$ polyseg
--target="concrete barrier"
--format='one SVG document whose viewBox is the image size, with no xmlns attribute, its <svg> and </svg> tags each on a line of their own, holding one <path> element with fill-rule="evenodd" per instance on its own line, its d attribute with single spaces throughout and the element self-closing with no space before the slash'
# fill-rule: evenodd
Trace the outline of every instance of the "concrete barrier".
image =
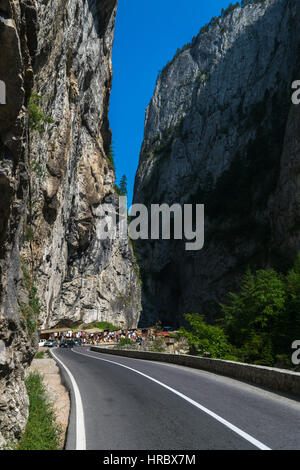
<svg viewBox="0 0 300 470">
<path fill-rule="evenodd" d="M 181 355 L 140 351 L 111 349 L 93 346 L 90 350 L 95 352 L 138 359 L 163 362 L 175 364 L 203 370 L 234 378 L 257 385 L 268 388 L 273 391 L 295 395 L 300 397 L 300 373 L 268 367 L 223 360 L 198 357 L 197 356 Z"/>
</svg>

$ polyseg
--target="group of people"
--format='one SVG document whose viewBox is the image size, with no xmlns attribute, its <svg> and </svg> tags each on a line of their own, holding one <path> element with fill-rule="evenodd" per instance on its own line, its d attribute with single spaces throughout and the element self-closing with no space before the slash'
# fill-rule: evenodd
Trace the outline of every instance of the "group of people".
<svg viewBox="0 0 300 470">
<path fill-rule="evenodd" d="M 78 342 L 83 345 L 117 343 L 122 339 L 129 339 L 135 342 L 142 342 L 146 341 L 153 340 L 154 336 L 154 331 L 150 329 L 142 330 L 133 329 L 131 330 L 122 330 L 112 331 L 106 330 L 103 332 L 90 333 L 83 331 L 73 331 L 71 330 L 66 332 L 56 333 L 53 334 L 51 339 L 61 342 L 71 340 Z"/>
</svg>

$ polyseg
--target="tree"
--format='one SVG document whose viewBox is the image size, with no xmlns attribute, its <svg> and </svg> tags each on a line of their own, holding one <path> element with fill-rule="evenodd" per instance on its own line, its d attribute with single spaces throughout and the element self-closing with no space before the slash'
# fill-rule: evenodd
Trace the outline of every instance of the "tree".
<svg viewBox="0 0 300 470">
<path fill-rule="evenodd" d="M 186 314 L 185 317 L 190 326 L 190 329 L 180 328 L 179 334 L 187 339 L 191 353 L 203 356 L 204 355 L 216 358 L 231 359 L 235 359 L 234 354 L 234 348 L 229 343 L 223 329 L 217 326 L 209 325 L 206 324 L 202 315 L 198 314 Z"/>
<path fill-rule="evenodd" d="M 189 329 L 181 328 L 179 334 L 187 338 L 191 354 L 209 355 L 214 358 L 235 359 L 248 363 L 288 368 L 294 368 L 291 359 L 291 347 L 293 342 L 300 337 L 300 252 L 293 266 L 286 274 L 279 273 L 272 269 L 252 271 L 249 268 L 242 279 L 239 293 L 230 293 L 228 302 L 220 306 L 224 317 L 218 321 L 218 326 L 207 325 L 201 315 L 185 315 L 190 327 Z"/>
<path fill-rule="evenodd" d="M 289 352 L 293 341 L 300 338 L 300 253 L 299 253 L 294 264 L 293 268 L 289 271 L 285 277 L 286 295 L 286 306 L 285 313 L 278 324 L 276 335 L 276 347 L 279 353 L 285 353 Z"/>
<path fill-rule="evenodd" d="M 239 349 L 242 360 L 248 362 L 255 362 L 272 365 L 275 360 L 275 351 L 274 347 L 278 327 L 285 312 L 287 296 L 285 283 L 283 277 L 273 270 L 259 270 L 253 273 L 248 269 L 242 281 L 240 294 L 229 293 L 230 301 L 228 305 L 221 305 L 222 310 L 225 315 L 224 320 L 225 331 L 228 335 L 230 342 Z"/>
<path fill-rule="evenodd" d="M 125 174 L 124 174 L 121 179 L 120 182 L 119 188 L 121 193 L 123 196 L 127 196 L 128 192 L 127 187 L 127 178 Z"/>
</svg>

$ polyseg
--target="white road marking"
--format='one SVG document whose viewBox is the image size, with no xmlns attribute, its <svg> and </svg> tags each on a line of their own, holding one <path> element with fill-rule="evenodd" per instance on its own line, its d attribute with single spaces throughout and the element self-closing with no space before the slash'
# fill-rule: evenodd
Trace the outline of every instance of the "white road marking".
<svg viewBox="0 0 300 470">
<path fill-rule="evenodd" d="M 51 353 L 54 357 L 62 366 L 66 371 L 71 381 L 74 392 L 75 397 L 76 417 L 76 443 L 75 450 L 86 450 L 86 439 L 85 426 L 83 406 L 80 392 L 77 384 L 72 374 L 69 369 L 65 366 L 61 360 L 57 358 L 53 351 Z"/>
<path fill-rule="evenodd" d="M 92 356 L 88 354 L 83 354 L 76 351 L 72 350 L 73 352 L 80 355 L 87 356 L 94 359 L 114 364 L 132 371 L 146 378 L 168 390 L 186 401 L 213 418 L 246 440 L 256 447 L 261 450 L 271 450 L 271 449 L 250 435 L 234 425 L 192 399 L 171 387 L 137 370 L 123 364 L 105 359 Z"/>
</svg>

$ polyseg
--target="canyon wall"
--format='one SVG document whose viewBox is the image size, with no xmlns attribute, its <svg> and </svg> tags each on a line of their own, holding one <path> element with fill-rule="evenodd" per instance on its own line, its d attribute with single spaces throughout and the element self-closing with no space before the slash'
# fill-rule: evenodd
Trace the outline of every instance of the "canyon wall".
<svg viewBox="0 0 300 470">
<path fill-rule="evenodd" d="M 25 426 L 28 414 L 28 399 L 24 382 L 24 369 L 31 361 L 36 349 L 37 339 L 31 328 L 30 320 L 27 316 L 27 311 L 30 300 L 24 277 L 20 255 L 23 237 L 23 228 L 26 218 L 26 201 L 28 193 L 27 150 L 27 115 L 26 108 L 33 83 L 32 62 L 35 54 L 36 34 L 36 17 L 33 2 L 0 0 L 0 80 L 6 84 L 6 105 L 0 105 L 0 238 L 1 242 L 0 249 L 0 447 L 19 437 L 21 431 Z"/>
<path fill-rule="evenodd" d="M 113 211 L 119 213 L 118 198 L 115 191 L 115 172 L 110 150 L 111 136 L 108 120 L 109 99 L 112 81 L 112 66 L 111 61 L 117 0 L 0 0 L 0 80 L 6 84 L 7 103 L 0 106 L 0 240 L 0 446 L 7 445 L 19 437 L 25 426 L 28 415 L 28 399 L 24 383 L 24 370 L 31 361 L 37 349 L 37 330 L 58 325 L 70 327 L 84 322 L 103 321 L 126 327 L 134 327 L 138 324 L 141 308 L 141 289 L 138 268 L 130 245 L 119 237 L 100 239 L 99 228 L 105 217 L 105 204 L 110 204 Z"/>
<path fill-rule="evenodd" d="M 175 326 L 182 324 L 184 313 L 200 313 L 213 322 L 220 311 L 218 304 L 225 300 L 229 291 L 238 289 L 241 276 L 247 268 L 273 267 L 284 270 L 290 266 L 300 246 L 299 205 L 299 108 L 291 104 L 292 82 L 300 78 L 300 3 L 290 0 L 264 0 L 236 8 L 212 20 L 189 44 L 182 48 L 160 73 L 153 97 L 146 111 L 145 132 L 135 184 L 134 202 L 149 205 L 153 203 L 205 204 L 205 245 L 201 251 L 185 251 L 185 240 L 140 241 L 138 245 L 144 289 L 142 325 L 160 319 Z"/>
<path fill-rule="evenodd" d="M 37 131 L 31 132 L 30 155 L 33 168 L 31 172 L 32 190 L 32 225 L 34 233 L 32 247 L 38 292 L 41 302 L 41 322 L 44 327 L 61 326 L 99 321 L 106 321 L 126 327 L 137 326 L 140 310 L 140 285 L 133 255 L 127 240 L 113 239 L 100 240 L 97 235 L 103 216 L 103 203 L 111 204 L 118 213 L 118 198 L 114 191 L 115 175 L 113 165 L 109 158 L 111 142 L 111 134 L 108 121 L 108 110 L 112 79 L 112 68 L 111 59 L 117 2 L 113 0 L 91 0 L 81 1 L 52 0 L 38 3 L 37 11 L 39 24 L 38 45 L 34 71 L 35 78 L 34 91 L 42 101 L 43 110 L 54 122 L 46 125 L 46 131 L 42 135 Z"/>
</svg>

